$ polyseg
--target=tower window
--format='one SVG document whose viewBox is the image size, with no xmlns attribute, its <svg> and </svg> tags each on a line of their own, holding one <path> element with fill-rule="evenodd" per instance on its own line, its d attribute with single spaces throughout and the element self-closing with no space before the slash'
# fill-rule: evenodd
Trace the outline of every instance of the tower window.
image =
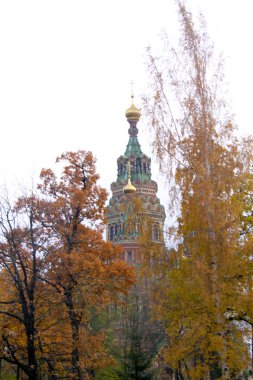
<svg viewBox="0 0 253 380">
<path fill-rule="evenodd" d="M 158 224 L 154 224 L 152 230 L 152 240 L 159 240 L 159 229 Z"/>
<path fill-rule="evenodd" d="M 133 260 L 133 255 L 132 251 L 127 251 L 127 260 L 128 262 L 132 262 Z"/>
</svg>

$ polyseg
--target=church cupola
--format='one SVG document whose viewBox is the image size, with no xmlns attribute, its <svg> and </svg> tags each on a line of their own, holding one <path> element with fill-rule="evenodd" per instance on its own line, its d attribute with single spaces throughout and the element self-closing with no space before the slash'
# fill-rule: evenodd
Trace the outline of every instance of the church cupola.
<svg viewBox="0 0 253 380">
<path fill-rule="evenodd" d="M 117 161 L 118 173 L 117 182 L 125 183 L 128 178 L 128 172 L 127 168 L 128 162 L 130 163 L 131 173 L 131 180 L 139 182 L 147 181 L 151 179 L 151 162 L 150 158 L 145 155 L 142 151 L 138 139 L 138 131 L 137 124 L 141 116 L 141 111 L 134 105 L 133 100 L 133 95 L 131 95 L 132 101 L 131 107 L 127 109 L 125 113 L 127 120 L 130 125 L 129 130 L 128 128 L 129 140 L 124 155 L 120 156 Z"/>
<path fill-rule="evenodd" d="M 141 111 L 134 105 L 133 101 L 134 95 L 131 96 L 132 100 L 132 103 L 130 107 L 126 110 L 125 115 L 127 119 L 130 124 L 131 125 L 136 125 L 136 124 L 139 120 L 141 116 Z"/>
<path fill-rule="evenodd" d="M 132 185 L 131 180 L 131 166 L 129 161 L 128 164 L 128 181 L 127 185 L 123 188 L 125 194 L 126 193 L 132 193 L 136 191 L 136 188 Z"/>
<path fill-rule="evenodd" d="M 165 218 L 165 214 L 164 207 L 160 204 L 160 200 L 157 196 L 157 183 L 151 179 L 151 159 L 142 152 L 140 144 L 138 140 L 138 131 L 137 124 L 141 116 L 141 111 L 134 105 L 132 96 L 132 105 L 126 110 L 125 115 L 130 126 L 128 130 L 129 138 L 124 155 L 120 156 L 117 161 L 118 172 L 116 181 L 111 184 L 112 196 L 107 207 L 107 240 L 111 241 L 115 244 L 119 244 L 123 246 L 123 260 L 137 262 L 139 261 L 139 234 L 140 222 L 138 214 L 134 212 L 135 202 L 141 205 L 141 213 L 151 225 L 151 241 L 158 243 L 163 244 L 163 226 Z"/>
</svg>

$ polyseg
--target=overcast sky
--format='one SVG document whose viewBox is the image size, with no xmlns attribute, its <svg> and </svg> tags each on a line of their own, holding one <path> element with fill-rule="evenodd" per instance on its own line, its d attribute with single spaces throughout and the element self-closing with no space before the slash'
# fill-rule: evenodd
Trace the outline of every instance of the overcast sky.
<svg viewBox="0 0 253 380">
<path fill-rule="evenodd" d="M 124 114 L 130 104 L 131 80 L 135 81 L 135 105 L 140 106 L 140 98 L 146 87 L 146 81 L 144 57 L 145 47 L 150 45 L 156 47 L 159 42 L 159 35 L 164 28 L 168 30 L 172 39 L 178 29 L 177 16 L 174 0 L 68 0 L 30 0 L 1 0 L 0 5 L 0 122 L 1 129 L 0 142 L 0 168 L 1 182 L 11 186 L 18 182 L 29 182 L 32 177 L 37 177 L 42 167 L 53 167 L 56 156 L 67 150 L 91 150 L 97 158 L 97 167 L 101 177 L 101 183 L 109 189 L 110 183 L 116 179 L 116 160 L 125 150 L 128 139 L 128 126 Z M 204 15 L 208 25 L 209 34 L 217 49 L 222 49 L 226 60 L 225 69 L 229 86 L 229 100 L 242 133 L 250 132 L 252 127 L 252 116 L 253 68 L 252 45 L 253 28 L 252 15 L 253 5 L 252 0 L 187 0 L 188 7 L 194 12 L 201 10 Z M 143 119 L 139 124 L 139 138 L 143 151 L 151 156 L 151 150 L 148 143 L 148 133 Z M 162 194 L 163 204 L 169 200 Z M 155 179 L 160 181 L 154 169 Z"/>
</svg>

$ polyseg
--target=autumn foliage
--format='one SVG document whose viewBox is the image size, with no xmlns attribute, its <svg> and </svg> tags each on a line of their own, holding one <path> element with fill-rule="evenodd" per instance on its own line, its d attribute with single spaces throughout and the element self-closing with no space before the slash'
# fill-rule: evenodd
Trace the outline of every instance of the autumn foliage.
<svg viewBox="0 0 253 380">
<path fill-rule="evenodd" d="M 51 378 L 87 379 L 94 376 L 96 370 L 110 364 L 112 359 L 106 354 L 103 343 L 105 336 L 104 331 L 97 331 L 93 322 L 108 304 L 117 302 L 122 294 L 126 294 L 134 279 L 133 270 L 119 259 L 120 250 L 105 242 L 102 236 L 105 206 L 107 192 L 97 184 L 98 176 L 95 171 L 94 158 L 90 152 L 79 151 L 75 153 L 67 152 L 57 159 L 63 173 L 58 177 L 51 169 L 42 170 L 40 183 L 37 191 L 20 197 L 12 206 L 6 197 L 2 199 L 0 224 L 1 232 L 0 255 L 1 271 L 0 316 L 2 359 L 17 366 L 30 379 L 36 379 L 46 373 Z"/>
<path fill-rule="evenodd" d="M 219 92 L 223 79 L 222 60 L 214 56 L 213 48 L 208 38 L 202 18 L 200 31 L 196 30 L 191 13 L 187 10 L 183 2 L 177 1 L 180 22 L 181 36 L 178 48 L 170 47 L 169 40 L 164 36 L 165 47 L 164 54 L 160 57 L 154 57 L 148 48 L 148 62 L 150 74 L 152 95 L 145 98 L 145 107 L 153 134 L 154 149 L 170 185 L 170 196 L 174 195 L 174 213 L 178 215 L 176 228 L 167 232 L 172 234 L 177 251 L 165 261 L 161 260 L 159 288 L 155 289 L 156 304 L 153 313 L 164 323 L 169 341 L 163 351 L 164 359 L 180 379 L 236 379 L 242 370 L 251 364 L 249 360 L 250 353 L 247 342 L 251 341 L 252 317 L 252 306 L 249 301 L 252 297 L 252 225 L 249 218 L 252 213 L 252 159 L 250 139 L 239 141 L 235 137 L 233 121 L 226 109 L 226 105 Z"/>
<path fill-rule="evenodd" d="M 127 233 L 139 239 L 138 280 L 132 289 L 135 279 L 133 268 L 120 260 L 121 248 L 103 240 L 107 191 L 99 186 L 94 159 L 90 151 L 67 152 L 58 157 L 56 170 L 42 169 L 38 186 L 11 202 L 5 193 L 0 200 L 0 363 L 7 363 L 19 375 L 32 380 L 43 379 L 61 379 L 84 380 L 94 378 L 150 379 L 159 374 L 160 368 L 178 380 L 192 380 L 241 379 L 243 370 L 252 369 L 253 305 L 253 213 L 252 209 L 253 191 L 253 138 L 239 139 L 236 135 L 233 120 L 219 91 L 223 82 L 223 60 L 215 56 L 202 17 L 200 31 L 196 28 L 191 14 L 186 8 L 183 1 L 176 0 L 180 22 L 181 35 L 178 48 L 171 47 L 169 39 L 164 35 L 165 50 L 160 57 L 154 56 L 150 48 L 146 49 L 150 81 L 150 92 L 144 99 L 144 107 L 151 129 L 154 150 L 169 184 L 170 209 L 177 223 L 166 232 L 174 246 L 168 251 L 162 243 L 152 242 L 152 231 L 148 217 L 142 217 L 142 203 L 133 195 L 125 194 L 121 211 L 127 223 Z M 101 313 L 110 326 L 107 330 L 101 328 Z M 111 351 L 105 348 L 109 341 Z"/>
</svg>

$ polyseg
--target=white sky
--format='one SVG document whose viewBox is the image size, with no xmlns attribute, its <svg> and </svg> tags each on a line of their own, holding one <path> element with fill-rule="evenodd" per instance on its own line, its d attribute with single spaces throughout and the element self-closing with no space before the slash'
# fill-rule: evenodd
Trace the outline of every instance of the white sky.
<svg viewBox="0 0 253 380">
<path fill-rule="evenodd" d="M 158 35 L 164 28 L 168 29 L 172 38 L 178 27 L 174 0 L 74 0 L 70 1 L 60 0 L 1 0 L 0 5 L 0 155 L 0 182 L 13 187 L 16 182 L 28 182 L 37 177 L 42 167 L 53 167 L 56 156 L 67 150 L 91 150 L 97 158 L 97 166 L 102 185 L 109 189 L 110 183 L 116 179 L 116 161 L 119 155 L 123 154 L 128 140 L 128 126 L 124 114 L 125 110 L 130 104 L 130 82 L 133 78 L 135 85 L 135 104 L 140 106 L 140 96 L 145 89 L 146 83 L 144 59 L 145 46 L 155 46 L 159 41 Z M 253 27 L 252 16 L 253 0 L 187 0 L 190 10 L 201 10 L 207 21 L 210 37 L 215 43 L 217 49 L 222 49 L 226 60 L 226 73 L 230 88 L 230 99 L 237 122 L 244 133 L 252 128 L 252 116 L 253 66 L 252 47 Z M 151 155 L 145 124 L 142 120 L 139 124 L 139 139 L 144 153 Z M 161 201 L 165 204 L 168 200 L 163 193 Z M 160 181 L 156 174 L 153 179 Z"/>
</svg>

